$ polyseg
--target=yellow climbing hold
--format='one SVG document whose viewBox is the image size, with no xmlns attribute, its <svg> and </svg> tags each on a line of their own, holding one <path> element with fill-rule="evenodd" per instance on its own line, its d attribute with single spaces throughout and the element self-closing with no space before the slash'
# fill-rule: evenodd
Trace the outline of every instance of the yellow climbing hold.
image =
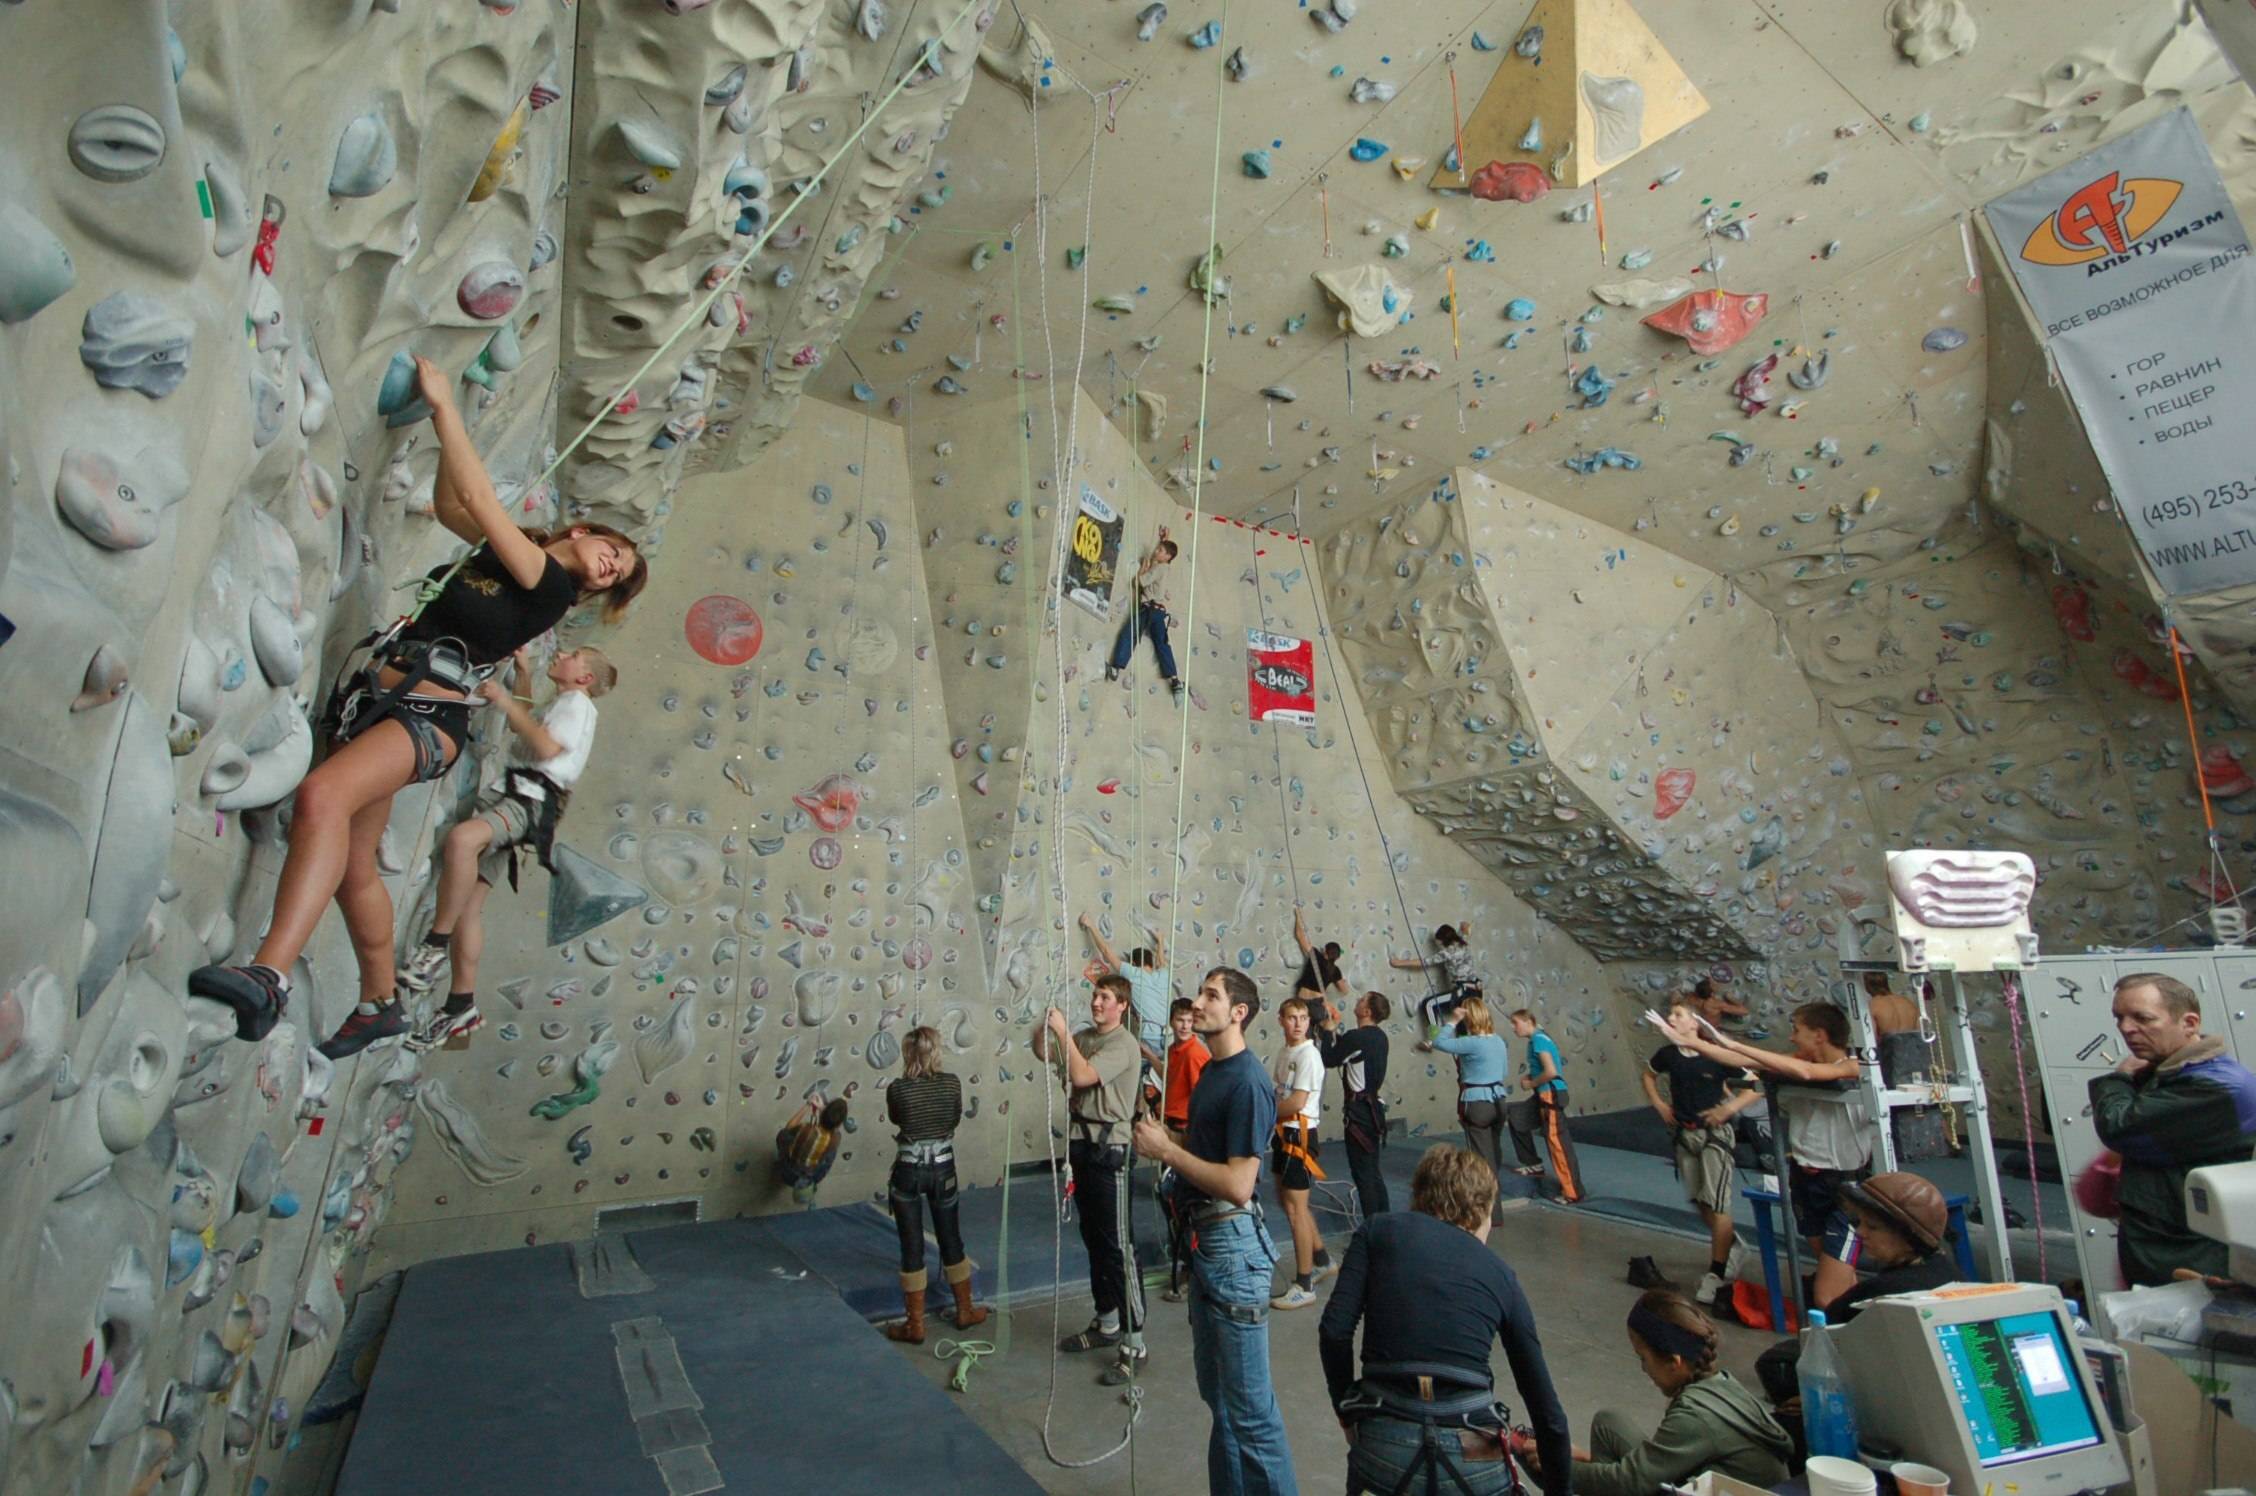
<svg viewBox="0 0 2256 1496">
<path fill-rule="evenodd" d="M 1415 220 L 1416 227 L 1422 230 L 1429 231 L 1433 230 L 1438 224 L 1440 216 L 1440 209 L 1437 205 L 1420 214 Z"/>
<path fill-rule="evenodd" d="M 471 203 L 484 202 L 498 191 L 508 172 L 524 126 L 529 116 L 529 102 L 521 101 L 498 134 L 466 200 Z"/>
<path fill-rule="evenodd" d="M 1859 500 L 1858 509 L 1859 513 L 1869 513 L 1876 507 L 1881 495 L 1881 488 L 1873 487 L 1864 491 Z"/>
<path fill-rule="evenodd" d="M 1718 534 L 1726 537 L 1736 535 L 1742 529 L 1739 514 L 1733 513 L 1718 526 Z"/>
<path fill-rule="evenodd" d="M 1426 158 L 1419 156 L 1403 156 L 1397 155 L 1390 164 L 1398 176 L 1405 181 L 1412 180 L 1425 164 Z"/>
</svg>

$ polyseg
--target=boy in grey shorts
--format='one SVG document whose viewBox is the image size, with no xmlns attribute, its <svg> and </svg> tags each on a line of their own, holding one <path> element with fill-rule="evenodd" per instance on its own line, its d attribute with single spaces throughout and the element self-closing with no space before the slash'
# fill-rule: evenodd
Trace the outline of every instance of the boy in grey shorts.
<svg viewBox="0 0 2256 1496">
<path fill-rule="evenodd" d="M 543 867 L 548 866 L 556 825 L 591 752 L 597 717 L 594 701 L 616 684 L 617 670 L 596 648 L 585 647 L 555 655 L 546 673 L 557 694 L 537 715 L 529 708 L 530 666 L 524 650 L 515 656 L 509 689 L 489 679 L 480 689 L 480 696 L 503 711 L 515 738 L 505 773 L 482 791 L 470 815 L 449 830 L 443 842 L 436 912 L 430 933 L 399 971 L 399 986 L 415 994 L 427 993 L 443 968 L 452 968 L 445 1006 L 407 1041 L 410 1048 L 431 1048 L 482 1024 L 475 1000 L 475 983 L 483 944 L 482 911 L 487 894 L 501 878 L 517 887 L 517 853 L 528 850 Z"/>
</svg>

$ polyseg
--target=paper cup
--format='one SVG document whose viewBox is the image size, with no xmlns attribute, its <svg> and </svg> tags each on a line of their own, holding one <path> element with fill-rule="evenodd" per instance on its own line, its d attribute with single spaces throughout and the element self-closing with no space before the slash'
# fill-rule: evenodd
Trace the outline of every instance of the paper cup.
<svg viewBox="0 0 2256 1496">
<path fill-rule="evenodd" d="M 1873 1496 L 1877 1489 L 1877 1478 L 1874 1472 L 1859 1462 L 1832 1456 L 1814 1456 L 1808 1460 L 1805 1469 L 1805 1477 L 1811 1496 Z"/>
<path fill-rule="evenodd" d="M 1910 1462 L 1900 1462 L 1890 1466 L 1890 1473 L 1895 1482 L 1898 1496 L 1949 1496 L 1947 1473 L 1931 1466 Z"/>
</svg>

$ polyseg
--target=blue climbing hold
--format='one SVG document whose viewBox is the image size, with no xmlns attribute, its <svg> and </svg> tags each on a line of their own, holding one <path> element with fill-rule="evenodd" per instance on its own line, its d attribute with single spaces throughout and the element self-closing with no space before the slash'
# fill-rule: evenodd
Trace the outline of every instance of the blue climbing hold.
<svg viewBox="0 0 2256 1496">
<path fill-rule="evenodd" d="M 1622 449 L 1607 447 L 1593 452 L 1576 454 L 1565 459 L 1563 465 L 1572 471 L 1585 475 L 1593 475 L 1604 469 L 1612 469 L 1633 471 L 1642 468 L 1641 459 Z"/>
<path fill-rule="evenodd" d="M 1272 173 L 1270 153 L 1264 149 L 1254 149 L 1244 153 L 1241 159 L 1244 176 L 1256 179 L 1268 179 Z"/>
<path fill-rule="evenodd" d="M 1507 319 L 1515 321 L 1531 321 L 1536 313 L 1536 305 L 1530 298 L 1516 297 L 1508 301 L 1503 313 Z"/>
<path fill-rule="evenodd" d="M 1385 144 L 1368 138 L 1358 138 L 1351 148 L 1350 155 L 1355 161 L 1368 163 L 1379 159 L 1387 154 L 1389 149 Z"/>
<path fill-rule="evenodd" d="M 1585 409 L 1604 405 L 1612 392 L 1614 385 L 1597 366 L 1593 365 L 1585 368 L 1574 382 L 1573 389 L 1584 397 Z"/>
<path fill-rule="evenodd" d="M 1188 40 L 1191 47 L 1202 50 L 1215 46 L 1221 38 L 1222 28 L 1219 20 L 1211 20 L 1189 36 Z"/>
<path fill-rule="evenodd" d="M 1492 263 L 1496 260 L 1493 248 L 1486 239 L 1476 239 L 1469 242 L 1466 254 L 1467 261 L 1483 263 Z"/>
</svg>

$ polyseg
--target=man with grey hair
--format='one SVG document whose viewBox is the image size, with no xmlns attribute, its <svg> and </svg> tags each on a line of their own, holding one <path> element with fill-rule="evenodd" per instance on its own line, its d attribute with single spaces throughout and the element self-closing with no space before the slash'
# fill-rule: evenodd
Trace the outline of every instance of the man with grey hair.
<svg viewBox="0 0 2256 1496">
<path fill-rule="evenodd" d="M 2114 1071 L 2089 1082 L 2091 1112 L 2099 1139 L 2122 1156 L 2118 1252 L 2121 1274 L 2132 1287 L 2169 1283 L 2179 1268 L 2219 1277 L 2227 1270 L 2227 1245 L 2188 1228 L 2183 1201 L 2186 1176 L 2194 1168 L 2249 1160 L 2256 1151 L 2256 1076 L 2227 1053 L 2222 1039 L 2202 1033 L 2199 995 L 2184 983 L 2160 973 L 2132 973 L 2116 982 L 2111 1011 L 2128 1053 Z"/>
</svg>

